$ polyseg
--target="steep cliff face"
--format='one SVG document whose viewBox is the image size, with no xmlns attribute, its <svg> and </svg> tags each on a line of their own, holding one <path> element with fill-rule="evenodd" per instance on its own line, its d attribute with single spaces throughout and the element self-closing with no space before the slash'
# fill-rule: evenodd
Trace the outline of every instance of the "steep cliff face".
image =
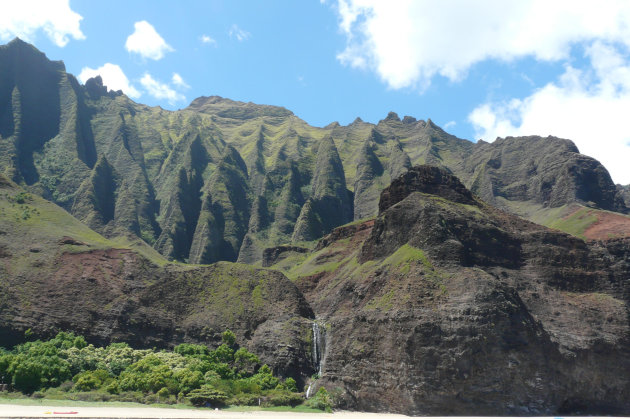
<svg viewBox="0 0 630 419">
<path fill-rule="evenodd" d="M 467 187 L 493 205 L 549 225 L 559 220 L 559 215 L 544 211 L 575 203 L 609 211 L 626 212 L 627 207 L 604 167 L 594 160 L 580 154 L 570 141 L 553 138 L 527 137 L 502 139 L 491 144 L 480 142 L 475 144 L 448 134 L 433 123 L 406 116 L 401 120 L 393 111 L 375 125 L 358 120 L 349 125 L 331 124 L 322 128 L 312 127 L 283 107 L 238 102 L 216 96 L 196 98 L 185 110 L 171 112 L 134 103 L 120 92 L 109 91 L 98 76 L 82 86 L 64 68 L 63 63 L 50 61 L 32 46 L 18 39 L 0 48 L 0 171 L 15 181 L 59 205 L 110 239 L 131 234 L 142 239 L 171 260 L 202 262 L 221 260 L 260 263 L 263 249 L 271 246 L 316 240 L 340 224 L 377 215 L 380 192 L 413 164 L 429 164 L 450 169 Z M 222 193 L 225 186 L 235 187 L 236 195 Z"/>
<path fill-rule="evenodd" d="M 312 183 L 311 200 L 305 204 L 295 225 L 292 241 L 297 242 L 315 240 L 330 232 L 333 228 L 351 221 L 353 217 L 352 203 L 350 197 L 351 192 L 347 190 L 343 166 L 336 147 L 331 137 L 321 140 L 318 150 Z"/>
<path fill-rule="evenodd" d="M 327 326 L 322 378 L 315 383 L 337 391 L 347 408 L 420 414 L 530 415 L 564 413 L 629 414 L 630 378 L 629 372 L 630 336 L 629 307 L 630 241 L 624 239 L 587 243 L 579 239 L 532 223 L 499 210 L 474 197 L 449 172 L 429 167 L 415 167 L 382 193 L 379 216 L 372 222 L 338 228 L 311 255 L 289 271 L 319 317 Z"/>
<path fill-rule="evenodd" d="M 480 142 L 476 144 L 471 155 L 455 173 L 463 179 L 469 179 L 466 183 L 473 191 L 488 202 L 501 205 L 497 197 L 510 201 L 533 201 L 545 207 L 557 207 L 577 201 L 610 211 L 627 212 L 626 207 L 606 169 L 595 159 L 580 154 L 577 148 L 571 141 L 552 137 L 509 137 L 490 143 Z"/>
<path fill-rule="evenodd" d="M 475 144 L 448 134 L 433 123 L 406 116 L 401 120 L 393 111 L 376 125 L 357 120 L 346 127 L 335 123 L 322 128 L 311 127 L 285 108 L 232 101 L 216 96 L 196 98 L 188 108 L 173 113 L 135 103 L 119 92 L 110 92 L 98 76 L 82 86 L 64 70 L 63 63 L 51 61 L 29 44 L 16 40 L 0 48 L 0 165 L 3 174 L 58 204 L 101 233 L 111 238 L 132 234 L 141 238 L 169 259 L 207 263 L 219 260 L 258 263 L 265 247 L 316 240 L 340 224 L 377 215 L 380 192 L 413 164 L 427 164 L 448 168 L 483 199 L 522 216 L 551 223 L 558 220 L 545 212 L 544 218 L 534 211 L 578 203 L 606 210 L 625 212 L 627 208 L 606 170 L 596 161 L 580 154 L 571 141 L 538 137 L 506 138 L 490 144 L 482 142 Z M 235 196 L 221 192 L 226 186 L 228 193 L 234 186 Z"/>
<path fill-rule="evenodd" d="M 624 201 L 626 205 L 626 207 L 630 208 L 630 185 L 624 185 L 626 186 L 618 185 L 617 184 L 617 188 L 618 192 Z"/>
</svg>

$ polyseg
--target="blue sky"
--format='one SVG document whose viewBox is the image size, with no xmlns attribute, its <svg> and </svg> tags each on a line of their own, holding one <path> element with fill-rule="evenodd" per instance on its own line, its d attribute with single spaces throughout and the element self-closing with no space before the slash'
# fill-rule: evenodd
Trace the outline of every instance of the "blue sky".
<svg viewBox="0 0 630 419">
<path fill-rule="evenodd" d="M 625 121 L 630 107 L 630 8 L 627 2 L 587 2 L 558 0 L 552 3 L 536 0 L 517 2 L 482 0 L 475 2 L 460 0 L 427 1 L 391 0 L 180 1 L 176 2 L 157 1 L 23 0 L 0 0 L 0 41 L 7 42 L 16 35 L 34 44 L 50 58 L 64 60 L 67 70 L 83 80 L 99 72 L 111 88 L 122 89 L 140 103 L 171 109 L 185 108 L 197 96 L 219 95 L 237 100 L 284 106 L 312 125 L 323 126 L 334 121 L 347 125 L 357 117 L 376 123 L 390 111 L 423 119 L 429 118 L 453 134 L 465 139 L 493 141 L 499 135 L 554 135 L 574 140 L 582 152 L 603 161 L 616 183 L 630 184 L 630 132 Z"/>
</svg>

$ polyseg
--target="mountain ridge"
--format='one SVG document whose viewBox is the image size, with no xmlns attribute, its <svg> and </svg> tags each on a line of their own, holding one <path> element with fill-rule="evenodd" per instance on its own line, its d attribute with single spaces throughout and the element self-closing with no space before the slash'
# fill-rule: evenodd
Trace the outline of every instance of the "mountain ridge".
<svg viewBox="0 0 630 419">
<path fill-rule="evenodd" d="M 120 92 L 108 91 L 99 77 L 89 80 L 82 87 L 60 62 L 52 62 L 30 45 L 18 40 L 0 48 L 0 127 L 1 167 L 8 177 L 61 206 L 108 237 L 133 233 L 173 260 L 207 263 L 223 260 L 260 263 L 264 248 L 319 239 L 337 225 L 376 215 L 380 191 L 414 164 L 431 164 L 447 168 L 487 202 L 528 218 L 534 207 L 551 217 L 549 209 L 577 203 L 605 210 L 627 213 L 627 205 L 604 167 L 594 159 L 581 155 L 572 143 L 553 137 L 506 138 L 492 143 L 474 143 L 450 135 L 433 123 L 406 116 L 401 120 L 393 111 L 375 125 L 357 119 L 349 125 L 330 124 L 324 128 L 312 127 L 285 108 L 234 101 L 216 96 L 197 98 L 181 111 L 168 111 L 135 103 Z M 96 163 L 105 158 L 115 179 L 108 188 L 89 188 L 88 180 L 98 178 Z M 115 204 L 104 218 L 95 204 L 106 199 L 98 191 L 104 191 Z M 342 185 L 321 198 L 314 183 Z M 330 218 L 324 207 L 339 204 L 342 216 Z M 35 61 L 28 71 L 16 71 L 18 60 Z M 240 197 L 225 195 L 226 184 L 243 191 Z M 532 157 L 526 164 L 514 158 L 526 148 Z M 333 161 L 331 169 L 318 174 L 318 162 Z M 44 100 L 36 100 L 27 86 L 36 85 Z M 35 131 L 14 131 L 23 125 L 40 127 Z M 243 161 L 227 171 L 234 159 Z M 191 201 L 180 199 L 184 196 L 198 196 Z M 43 73 L 36 77 L 30 74 L 35 70 Z M 223 175 L 213 175 L 221 167 Z"/>
</svg>

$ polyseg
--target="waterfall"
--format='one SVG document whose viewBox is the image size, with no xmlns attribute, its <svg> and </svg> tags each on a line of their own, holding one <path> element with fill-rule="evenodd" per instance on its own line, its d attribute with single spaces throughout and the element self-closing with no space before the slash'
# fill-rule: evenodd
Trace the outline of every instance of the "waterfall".
<svg viewBox="0 0 630 419">
<path fill-rule="evenodd" d="M 313 364 L 319 376 L 321 377 L 322 373 L 324 353 L 325 347 L 325 328 L 320 326 L 317 322 L 313 322 L 312 326 L 313 336 L 313 346 L 312 350 Z"/>
<path fill-rule="evenodd" d="M 314 369 L 317 371 L 318 377 L 322 377 L 326 345 L 326 329 L 324 325 L 320 326 L 316 321 L 312 323 L 312 361 Z M 306 398 L 308 399 L 312 390 L 313 382 L 310 382 L 306 391 Z"/>
</svg>

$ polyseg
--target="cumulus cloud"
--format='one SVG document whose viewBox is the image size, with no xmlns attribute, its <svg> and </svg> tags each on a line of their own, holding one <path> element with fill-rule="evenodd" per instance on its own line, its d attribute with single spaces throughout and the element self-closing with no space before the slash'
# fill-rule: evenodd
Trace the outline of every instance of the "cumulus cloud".
<svg viewBox="0 0 630 419">
<path fill-rule="evenodd" d="M 490 141 L 509 135 L 552 135 L 573 140 L 582 153 L 596 158 L 606 166 L 615 182 L 630 185 L 630 170 L 628 164 L 630 156 L 630 131 L 627 123 L 630 106 L 630 55 L 627 47 L 596 41 L 585 50 L 590 63 L 584 68 L 578 68 L 568 65 L 559 79 L 545 85 L 524 98 L 515 98 L 507 101 L 483 103 L 470 113 L 469 120 L 475 128 L 477 137 Z"/>
<path fill-rule="evenodd" d="M 473 64 L 489 59 L 508 61 L 528 56 L 547 61 L 566 59 L 569 55 L 571 46 L 576 43 L 598 39 L 608 42 L 617 42 L 630 45 L 630 9 L 627 2 L 614 0 L 596 3 L 585 0 L 538 0 L 526 1 L 482 0 L 473 2 L 465 0 L 445 0 L 441 2 L 405 0 L 391 1 L 367 0 L 339 0 L 336 9 L 339 15 L 339 28 L 346 38 L 346 47 L 337 57 L 343 64 L 375 71 L 388 86 L 395 89 L 409 87 L 423 89 L 429 85 L 432 78 L 438 75 L 454 81 L 461 80 Z"/>
<path fill-rule="evenodd" d="M 190 87 L 183 79 L 178 73 L 173 73 L 171 81 L 172 81 L 172 84 L 182 89 L 189 89 Z"/>
<path fill-rule="evenodd" d="M 1 0 L 0 5 L 0 39 L 5 42 L 16 36 L 33 43 L 37 31 L 42 30 L 51 41 L 60 47 L 64 47 L 69 41 L 70 37 L 79 40 L 86 39 L 80 28 L 80 23 L 82 16 L 72 10 L 69 4 L 69 0 L 22 0 L 18 1 L 8 0 Z"/>
<path fill-rule="evenodd" d="M 235 38 L 240 42 L 244 41 L 250 38 L 251 34 L 248 32 L 242 29 L 235 24 L 233 24 L 230 29 L 229 31 L 229 35 L 231 38 Z"/>
<path fill-rule="evenodd" d="M 159 82 L 152 77 L 149 73 L 145 73 L 140 82 L 146 91 L 152 96 L 157 99 L 163 100 L 167 100 L 170 104 L 174 104 L 179 101 L 184 101 L 186 100 L 185 96 L 178 92 L 167 84 Z"/>
<path fill-rule="evenodd" d="M 78 77 L 81 83 L 85 83 L 88 79 L 100 75 L 103 81 L 103 84 L 108 87 L 109 90 L 121 90 L 128 96 L 135 99 L 140 97 L 141 93 L 136 88 L 132 86 L 129 80 L 119 65 L 107 63 L 96 69 L 88 67 L 84 67 Z"/>
<path fill-rule="evenodd" d="M 144 58 L 155 60 L 159 60 L 163 58 L 166 53 L 174 50 L 159 34 L 149 22 L 145 21 L 139 21 L 134 24 L 135 31 L 127 38 L 125 46 L 127 51 L 138 54 Z"/>
<path fill-rule="evenodd" d="M 456 121 L 450 120 L 452 121 L 450 121 L 443 125 L 444 130 L 447 130 L 456 126 L 457 125 Z"/>
<path fill-rule="evenodd" d="M 211 45 L 215 46 L 217 45 L 217 41 L 211 37 L 205 34 L 201 36 L 200 39 L 202 43 Z"/>
</svg>

